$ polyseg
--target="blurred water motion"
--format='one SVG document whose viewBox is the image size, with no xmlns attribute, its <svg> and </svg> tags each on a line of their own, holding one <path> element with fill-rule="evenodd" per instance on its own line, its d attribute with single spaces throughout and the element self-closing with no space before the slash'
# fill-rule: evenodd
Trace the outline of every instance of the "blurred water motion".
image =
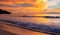
<svg viewBox="0 0 60 35">
<path fill-rule="evenodd" d="M 25 23 L 43 24 L 43 25 L 51 26 L 52 27 L 52 26 L 56 28 L 59 28 L 60 29 L 60 18 L 57 19 L 57 18 L 39 18 L 39 17 L 16 17 L 16 16 L 0 15 L 1 16 L 0 19 L 3 19 L 3 20 L 11 20 L 11 21 L 24 22 Z M 31 31 L 29 30 L 27 31 L 26 29 L 21 29 L 13 26 L 6 25 L 11 23 L 8 23 L 6 24 L 6 22 L 5 23 L 4 22 L 3 23 L 0 22 L 0 28 L 7 31 L 6 31 L 13 32 L 13 33 L 19 34 L 19 35 L 21 34 L 24 33 L 23 35 L 25 35 L 26 34 L 26 35 L 31 35 L 32 34 L 32 35 L 40 35 L 41 34 L 41 35 L 47 35 L 47 34 L 39 33 L 39 32 L 34 32 L 34 31 Z M 17 32 L 21 32 L 21 33 L 17 33 Z M 16 30 L 16 29 L 18 29 Z M 25 31 L 25 32 L 24 32 Z M 29 32 L 29 33 L 28 33 Z M 28 34 L 27 34 L 28 33 Z"/>
</svg>

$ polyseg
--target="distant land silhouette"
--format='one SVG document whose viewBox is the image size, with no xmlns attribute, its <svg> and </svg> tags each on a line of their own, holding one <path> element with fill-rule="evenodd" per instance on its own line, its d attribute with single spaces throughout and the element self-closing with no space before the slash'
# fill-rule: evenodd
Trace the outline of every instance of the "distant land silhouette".
<svg viewBox="0 0 60 35">
<path fill-rule="evenodd" d="M 39 17 L 44 18 L 60 18 L 60 16 L 24 16 L 26 15 L 20 17 L 38 17 L 41 18 Z"/>
<path fill-rule="evenodd" d="M 5 10 L 0 9 L 0 14 L 11 14 L 11 13 Z"/>
</svg>

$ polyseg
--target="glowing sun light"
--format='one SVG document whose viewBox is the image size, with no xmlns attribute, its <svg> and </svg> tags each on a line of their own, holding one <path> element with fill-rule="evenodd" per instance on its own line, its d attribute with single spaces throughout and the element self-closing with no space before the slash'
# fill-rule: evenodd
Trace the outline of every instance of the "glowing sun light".
<svg viewBox="0 0 60 35">
<path fill-rule="evenodd" d="M 20 3 L 16 2 L 19 4 L 28 3 L 28 4 L 32 4 L 34 6 L 28 7 L 22 7 L 23 11 L 27 11 L 28 13 L 28 11 L 33 12 L 39 12 L 47 8 L 46 1 L 47 0 L 34 0 L 36 1 L 30 0 L 22 0 L 20 1 L 18 2 Z"/>
</svg>

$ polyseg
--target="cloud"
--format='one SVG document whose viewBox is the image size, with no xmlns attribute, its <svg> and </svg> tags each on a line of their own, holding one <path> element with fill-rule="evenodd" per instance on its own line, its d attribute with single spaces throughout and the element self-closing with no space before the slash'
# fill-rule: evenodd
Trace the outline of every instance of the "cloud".
<svg viewBox="0 0 60 35">
<path fill-rule="evenodd" d="M 0 0 L 0 1 L 9 2 L 35 2 L 37 0 Z"/>
<path fill-rule="evenodd" d="M 6 7 L 18 7 L 16 6 L 4 4 L 0 4 L 0 8 L 1 6 Z"/>
<path fill-rule="evenodd" d="M 22 4 L 17 4 L 17 6 L 28 7 L 32 7 L 33 5 L 34 4 L 24 3 Z"/>
<path fill-rule="evenodd" d="M 0 0 L 0 1 L 7 2 L 12 2 L 16 0 Z"/>
<path fill-rule="evenodd" d="M 0 0 L 1 1 L 10 1 L 8 0 Z"/>
<path fill-rule="evenodd" d="M 5 0 L 0 0 L 0 9 L 8 10 L 14 13 L 39 13 L 41 10 L 42 7 L 42 10 L 44 5 L 42 5 L 36 4 L 35 6 L 35 2 L 36 0 L 31 1 L 33 0 L 14 0 L 14 3 L 13 1 L 12 3 L 13 0 L 9 0 L 9 2 L 5 2 Z M 8 0 L 6 0 L 6 1 L 7 1 Z"/>
</svg>

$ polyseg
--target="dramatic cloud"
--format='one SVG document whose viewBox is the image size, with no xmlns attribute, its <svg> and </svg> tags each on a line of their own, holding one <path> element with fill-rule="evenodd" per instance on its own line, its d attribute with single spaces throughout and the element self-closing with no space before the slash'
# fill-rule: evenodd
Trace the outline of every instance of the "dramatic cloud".
<svg viewBox="0 0 60 35">
<path fill-rule="evenodd" d="M 15 13 L 40 13 L 40 11 L 41 11 L 47 8 L 48 7 L 44 5 L 46 5 L 46 0 L 0 0 L 0 9 L 8 10 L 9 11 Z"/>
</svg>

